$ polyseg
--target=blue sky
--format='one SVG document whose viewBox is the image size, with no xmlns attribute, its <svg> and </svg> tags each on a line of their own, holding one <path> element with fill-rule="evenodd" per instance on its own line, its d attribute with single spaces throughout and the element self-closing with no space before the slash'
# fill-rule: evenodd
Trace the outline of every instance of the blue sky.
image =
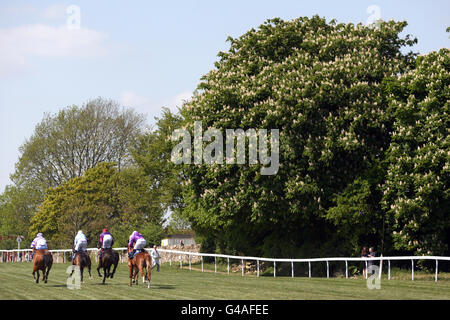
<svg viewBox="0 0 450 320">
<path fill-rule="evenodd" d="M 90 99 L 100 96 L 113 99 L 128 107 L 133 107 L 139 112 L 147 114 L 148 124 L 153 123 L 154 117 L 159 115 L 162 106 L 167 106 L 173 110 L 189 97 L 198 84 L 200 77 L 211 69 L 219 51 L 227 51 L 228 45 L 225 41 L 228 36 L 237 37 L 270 18 L 277 17 L 288 19 L 317 14 L 328 19 L 336 18 L 339 22 L 366 23 L 378 13 L 383 20 L 407 20 L 409 25 L 404 32 L 416 36 L 420 42 L 412 49 L 423 54 L 449 46 L 449 35 L 444 31 L 450 24 L 450 1 L 282 1 L 233 1 L 192 0 L 180 1 L 9 1 L 0 0 L 0 144 L 1 148 L 0 167 L 0 192 L 9 182 L 9 176 L 13 171 L 19 155 L 19 147 L 33 132 L 34 128 L 42 119 L 44 112 L 54 113 L 69 105 L 80 105 Z M 79 16 L 76 11 L 69 10 L 74 4 L 79 10 Z"/>
</svg>

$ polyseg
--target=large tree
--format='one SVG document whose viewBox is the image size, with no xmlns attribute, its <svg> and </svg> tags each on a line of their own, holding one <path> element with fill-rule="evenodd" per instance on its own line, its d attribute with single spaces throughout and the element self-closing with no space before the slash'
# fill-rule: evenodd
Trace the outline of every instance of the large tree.
<svg viewBox="0 0 450 320">
<path fill-rule="evenodd" d="M 182 182 L 184 179 L 182 171 L 180 167 L 171 162 L 171 153 L 175 144 L 171 141 L 171 136 L 174 131 L 182 127 L 182 116 L 172 113 L 168 108 L 163 108 L 161 117 L 156 117 L 156 123 L 154 128 L 138 136 L 130 148 L 134 163 L 154 182 L 153 188 L 158 191 L 159 198 L 159 202 L 164 210 L 172 213 L 180 225 L 186 226 L 186 223 L 179 214 L 184 205 L 182 197 Z"/>
<path fill-rule="evenodd" d="M 129 152 L 128 147 L 131 140 L 141 131 L 145 118 L 130 109 L 123 109 L 115 101 L 98 98 L 89 101 L 81 107 L 71 106 L 63 109 L 56 114 L 46 114 L 41 122 L 37 125 L 33 134 L 20 148 L 20 158 L 16 165 L 16 170 L 12 177 L 13 182 L 17 185 L 22 185 L 27 182 L 44 191 L 49 187 L 56 187 L 73 178 L 81 176 L 87 169 L 92 168 L 103 161 L 116 162 L 120 168 L 129 162 Z"/>
<path fill-rule="evenodd" d="M 221 52 L 213 70 L 203 77 L 195 96 L 182 110 L 188 128 L 193 132 L 194 121 L 201 121 L 203 129 L 214 127 L 225 133 L 226 129 L 280 129 L 279 171 L 274 175 L 261 175 L 261 163 L 254 165 L 221 164 L 207 165 L 185 165 L 185 171 L 187 186 L 184 193 L 186 205 L 184 213 L 198 233 L 211 240 L 221 251 L 234 250 L 249 254 L 275 255 L 279 256 L 341 254 L 355 253 L 359 244 L 363 241 L 379 244 L 382 238 L 383 214 L 379 203 L 382 195 L 379 188 L 383 151 L 389 147 L 392 122 L 382 84 L 384 78 L 403 73 L 413 65 L 415 54 L 403 54 L 404 47 L 415 43 L 415 39 L 399 36 L 407 22 L 380 22 L 377 27 L 330 22 L 316 16 L 288 21 L 273 19 L 235 39 L 229 38 L 231 46 L 228 52 Z M 352 221 L 345 232 L 338 232 L 347 219 Z"/>
<path fill-rule="evenodd" d="M 438 52 L 433 52 L 417 58 L 415 69 L 394 79 L 387 81 L 387 90 L 392 110 L 395 114 L 395 121 L 392 134 L 392 142 L 387 152 L 388 167 L 386 181 L 383 186 L 383 206 L 389 214 L 389 222 L 392 226 L 394 245 L 395 249 L 415 254 L 442 255 L 450 255 L 450 137 L 449 133 L 450 123 L 450 49 L 442 49 Z"/>
</svg>

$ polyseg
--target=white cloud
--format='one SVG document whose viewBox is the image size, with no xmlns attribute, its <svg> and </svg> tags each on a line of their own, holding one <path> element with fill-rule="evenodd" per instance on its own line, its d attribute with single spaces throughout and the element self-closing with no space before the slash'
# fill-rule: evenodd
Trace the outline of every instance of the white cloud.
<svg viewBox="0 0 450 320">
<path fill-rule="evenodd" d="M 177 107 L 181 107 L 184 101 L 188 100 L 192 97 L 192 93 L 188 92 L 183 92 L 177 95 L 172 98 L 166 99 L 163 101 L 156 101 L 150 98 L 139 95 L 135 92 L 131 90 L 126 91 L 122 92 L 119 98 L 119 103 L 124 106 L 135 109 L 138 112 L 147 114 L 150 118 L 148 120 L 152 121 L 154 116 L 160 116 L 162 107 L 166 107 L 170 109 L 174 113 L 179 112 Z"/>
<path fill-rule="evenodd" d="M 107 52 L 103 42 L 109 37 L 105 33 L 85 28 L 73 29 L 69 29 L 66 25 L 57 27 L 42 24 L 37 24 L 33 25 L 29 25 L 0 29 L 0 76 L 26 72 L 28 68 L 32 67 L 31 58 L 37 56 L 41 57 L 58 58 L 70 57 L 83 58 L 104 56 Z"/>
<path fill-rule="evenodd" d="M 60 4 L 55 4 L 57 5 L 52 5 L 44 9 L 41 14 L 43 18 L 51 20 L 64 19 L 68 18 L 67 17 L 67 13 L 66 11 L 68 6 Z"/>
<path fill-rule="evenodd" d="M 147 110 L 152 108 L 152 102 L 147 98 L 137 95 L 135 92 L 131 91 L 125 91 L 120 95 L 119 102 L 119 103 L 125 106 L 125 107 L 129 107 L 134 108 L 141 112 L 145 111 L 149 111 L 150 110 Z"/>
<path fill-rule="evenodd" d="M 168 106 L 173 112 L 177 111 L 177 107 L 180 109 L 185 101 L 189 101 L 192 97 L 192 92 L 184 92 L 182 93 L 181 93 L 176 96 L 175 97 Z"/>
<path fill-rule="evenodd" d="M 0 17 L 5 17 L 24 18 L 28 19 L 33 18 L 50 20 L 63 19 L 67 19 L 67 11 L 68 5 L 58 4 L 51 5 L 47 7 L 43 8 L 39 8 L 34 6 L 30 4 L 17 4 L 13 5 L 0 6 Z"/>
</svg>

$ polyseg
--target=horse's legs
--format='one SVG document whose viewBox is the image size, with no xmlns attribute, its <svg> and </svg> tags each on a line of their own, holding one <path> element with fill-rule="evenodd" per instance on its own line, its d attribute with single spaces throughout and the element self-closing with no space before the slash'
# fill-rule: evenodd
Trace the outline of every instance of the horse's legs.
<svg viewBox="0 0 450 320">
<path fill-rule="evenodd" d="M 150 288 L 151 278 L 151 266 L 147 265 L 147 276 L 148 284 L 148 288 Z"/>
<path fill-rule="evenodd" d="M 82 284 L 83 282 L 83 274 L 84 266 L 81 266 L 80 269 L 80 278 Z"/>
<path fill-rule="evenodd" d="M 52 266 L 52 264 L 49 264 L 47 267 L 45 281 L 46 284 L 48 280 L 48 278 L 49 272 Z"/>
<path fill-rule="evenodd" d="M 143 283 L 145 283 L 145 278 L 146 276 L 144 270 L 145 272 L 144 267 L 145 266 L 141 265 L 140 270 L 142 278 Z"/>
<path fill-rule="evenodd" d="M 132 286 L 132 282 L 133 278 L 134 269 L 131 263 L 129 263 L 129 284 L 130 288 Z"/>
<path fill-rule="evenodd" d="M 38 268 L 36 271 L 37 272 L 36 283 L 39 283 L 39 279 L 40 275 L 39 270 Z"/>
<path fill-rule="evenodd" d="M 107 272 L 106 267 L 103 267 L 104 276 L 103 277 L 103 282 L 101 283 L 105 284 L 105 281 L 107 276 Z"/>
<path fill-rule="evenodd" d="M 102 273 L 101 275 L 100 270 L 101 267 L 100 262 L 97 268 L 98 276 L 101 277 L 102 277 Z"/>
<path fill-rule="evenodd" d="M 92 279 L 91 270 L 91 263 L 88 264 L 89 278 Z"/>
<path fill-rule="evenodd" d="M 138 285 L 138 281 L 137 278 L 139 271 L 138 267 L 136 266 L 134 266 L 133 270 L 134 274 L 133 275 L 134 282 L 137 286 Z"/>
<path fill-rule="evenodd" d="M 119 264 L 114 264 L 114 266 L 113 271 L 111 275 L 111 279 L 112 279 L 116 271 L 117 265 Z"/>
</svg>

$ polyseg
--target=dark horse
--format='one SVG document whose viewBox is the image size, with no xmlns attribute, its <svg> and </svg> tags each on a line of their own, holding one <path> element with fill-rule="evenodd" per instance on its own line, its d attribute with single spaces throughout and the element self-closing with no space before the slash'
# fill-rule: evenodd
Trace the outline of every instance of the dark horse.
<svg viewBox="0 0 450 320">
<path fill-rule="evenodd" d="M 83 282 L 83 271 L 86 266 L 88 269 L 90 278 L 92 278 L 91 271 L 91 260 L 89 254 L 85 251 L 78 251 L 72 261 L 72 265 L 75 265 L 79 267 L 80 271 L 81 278 L 81 282 Z M 69 275 L 72 276 L 75 270 L 73 269 L 71 274 Z"/>
<path fill-rule="evenodd" d="M 148 288 L 150 288 L 151 273 L 152 259 L 148 252 L 144 251 L 137 254 L 132 259 L 128 259 L 129 275 L 130 281 L 128 286 L 132 286 L 133 281 L 136 285 L 138 284 L 137 275 L 140 270 L 143 282 L 144 284 L 147 279 L 148 283 Z M 146 267 L 147 274 L 145 274 L 144 270 Z"/>
<path fill-rule="evenodd" d="M 33 270 L 32 274 L 34 279 L 36 279 L 36 283 L 39 283 L 39 270 L 43 271 L 43 275 L 42 279 L 46 284 L 48 279 L 48 275 L 53 263 L 53 258 L 51 252 L 46 249 L 42 249 L 38 250 L 35 250 L 33 258 Z M 35 276 L 35 272 L 37 272 L 37 277 Z"/>
<path fill-rule="evenodd" d="M 98 268 L 97 269 L 99 277 L 102 277 L 101 273 L 100 272 L 100 268 L 103 268 L 104 276 L 103 274 L 103 284 L 105 284 L 105 281 L 107 277 L 113 278 L 115 272 L 119 261 L 119 254 L 111 248 L 105 248 L 102 253 L 101 257 L 99 260 Z M 110 269 L 113 264 L 114 266 L 112 273 L 111 274 Z"/>
</svg>

